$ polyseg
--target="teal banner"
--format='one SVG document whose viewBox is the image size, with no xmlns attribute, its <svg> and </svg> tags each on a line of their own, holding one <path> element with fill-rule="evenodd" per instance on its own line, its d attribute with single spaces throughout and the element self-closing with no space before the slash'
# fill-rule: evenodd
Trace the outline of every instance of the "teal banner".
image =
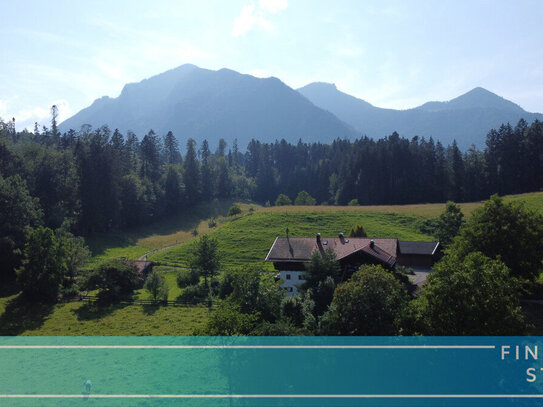
<svg viewBox="0 0 543 407">
<path fill-rule="evenodd" d="M 208 337 L 0 337 L 0 406 L 316 406 L 543 406 L 543 365 L 539 353 L 543 348 L 543 338 L 535 337 Z"/>
</svg>

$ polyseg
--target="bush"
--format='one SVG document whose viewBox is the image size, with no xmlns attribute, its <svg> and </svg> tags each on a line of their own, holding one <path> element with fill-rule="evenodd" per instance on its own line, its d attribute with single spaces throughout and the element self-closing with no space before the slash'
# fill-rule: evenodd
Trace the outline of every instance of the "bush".
<svg viewBox="0 0 543 407">
<path fill-rule="evenodd" d="M 276 206 L 281 206 L 292 205 L 292 203 L 291 199 L 287 196 L 283 194 L 280 194 L 276 200 L 275 203 Z"/>
<path fill-rule="evenodd" d="M 216 227 L 217 224 L 215 219 L 213 217 L 208 223 L 209 228 L 213 228 Z"/>
<path fill-rule="evenodd" d="M 357 225 L 353 227 L 352 226 L 350 233 L 349 232 L 349 237 L 367 237 L 367 234 L 364 229 L 362 225 Z"/>
<path fill-rule="evenodd" d="M 99 298 L 106 300 L 115 300 L 127 295 L 132 294 L 134 289 L 140 288 L 144 282 L 134 266 L 129 265 L 119 259 L 112 259 L 102 264 L 97 271 L 91 274 L 88 284 L 91 289 L 100 289 Z"/>
<path fill-rule="evenodd" d="M 195 305 L 203 302 L 207 299 L 209 291 L 205 286 L 201 285 L 191 285 L 186 287 L 179 296 L 178 300 L 183 302 Z"/>
<path fill-rule="evenodd" d="M 180 270 L 177 274 L 177 279 L 176 277 L 178 287 L 183 288 L 187 287 L 191 285 L 195 285 L 199 283 L 200 277 L 199 273 L 195 270 L 192 269 L 188 270 Z"/>
<path fill-rule="evenodd" d="M 242 211 L 240 207 L 236 204 L 235 204 L 230 207 L 228 212 L 228 216 L 234 216 L 242 213 Z"/>
<path fill-rule="evenodd" d="M 218 336 L 249 335 L 257 325 L 259 318 L 258 312 L 249 314 L 241 312 L 239 305 L 226 301 L 221 303 L 219 307 L 211 314 L 205 328 L 200 334 Z"/>
<path fill-rule="evenodd" d="M 316 200 L 307 192 L 305 190 L 301 190 L 303 191 L 300 191 L 295 200 L 295 205 L 307 205 L 311 206 L 316 204 Z"/>
<path fill-rule="evenodd" d="M 359 202 L 358 199 L 352 199 L 352 200 L 348 202 L 348 206 L 359 206 Z"/>
</svg>

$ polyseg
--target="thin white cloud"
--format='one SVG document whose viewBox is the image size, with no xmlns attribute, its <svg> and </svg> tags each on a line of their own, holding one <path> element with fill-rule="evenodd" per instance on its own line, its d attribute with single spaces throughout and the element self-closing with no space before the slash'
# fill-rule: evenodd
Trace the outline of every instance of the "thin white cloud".
<svg viewBox="0 0 543 407">
<path fill-rule="evenodd" d="M 232 34 L 235 37 L 243 36 L 248 32 L 255 28 L 259 28 L 268 31 L 272 31 L 276 28 L 272 23 L 265 18 L 266 13 L 275 14 L 287 8 L 288 4 L 288 0 L 260 0 L 257 7 L 254 2 L 243 6 L 239 16 L 234 19 Z"/>
<path fill-rule="evenodd" d="M 288 7 L 288 0 L 259 0 L 259 5 L 262 10 L 274 14 L 284 10 Z"/>
</svg>

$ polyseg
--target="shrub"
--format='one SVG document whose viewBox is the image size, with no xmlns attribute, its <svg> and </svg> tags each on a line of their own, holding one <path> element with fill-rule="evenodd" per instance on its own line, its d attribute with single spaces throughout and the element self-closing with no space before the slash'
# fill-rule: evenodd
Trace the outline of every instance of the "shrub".
<svg viewBox="0 0 543 407">
<path fill-rule="evenodd" d="M 213 217 L 208 223 L 209 228 L 213 228 L 216 227 L 217 224 L 215 219 Z"/>
<path fill-rule="evenodd" d="M 352 199 L 352 200 L 348 202 L 348 206 L 359 206 L 359 202 L 358 199 Z"/>
<path fill-rule="evenodd" d="M 309 205 L 311 206 L 316 204 L 316 200 L 307 192 L 305 190 L 301 190 L 303 191 L 300 191 L 295 200 L 295 205 Z"/>
<path fill-rule="evenodd" d="M 276 198 L 275 205 L 277 206 L 281 206 L 292 205 L 292 201 L 291 200 L 287 195 L 281 194 Z"/>
<path fill-rule="evenodd" d="M 235 204 L 230 207 L 228 212 L 228 216 L 234 216 L 242 213 L 242 211 L 239 205 Z"/>
<path fill-rule="evenodd" d="M 201 285 L 191 285 L 186 287 L 179 296 L 177 300 L 191 304 L 196 304 L 204 302 L 208 296 L 208 290 L 205 286 Z"/>
<path fill-rule="evenodd" d="M 357 225 L 353 227 L 352 226 L 350 233 L 349 232 L 349 237 L 367 237 L 367 234 L 364 229 L 362 225 Z"/>
<path fill-rule="evenodd" d="M 102 264 L 97 271 L 91 274 L 88 285 L 92 288 L 100 289 L 99 298 L 107 300 L 115 300 L 127 295 L 132 294 L 134 289 L 141 287 L 143 282 L 141 277 L 134 266 L 129 265 L 119 259 L 112 259 Z"/>
<path fill-rule="evenodd" d="M 177 274 L 177 279 L 176 277 L 178 287 L 183 288 L 187 287 L 191 285 L 195 285 L 199 283 L 200 277 L 199 273 L 195 270 L 193 269 L 189 269 L 191 270 L 180 270 Z"/>
</svg>

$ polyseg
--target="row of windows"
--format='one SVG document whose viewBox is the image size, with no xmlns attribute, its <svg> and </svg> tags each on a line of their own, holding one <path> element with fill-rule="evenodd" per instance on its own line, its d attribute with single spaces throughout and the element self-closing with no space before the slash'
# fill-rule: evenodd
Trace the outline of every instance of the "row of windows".
<svg viewBox="0 0 543 407">
<path fill-rule="evenodd" d="M 291 275 L 290 274 L 286 274 L 286 280 L 290 280 L 291 279 Z M 303 277 L 300 273 L 298 276 L 298 280 L 303 280 Z"/>
</svg>

